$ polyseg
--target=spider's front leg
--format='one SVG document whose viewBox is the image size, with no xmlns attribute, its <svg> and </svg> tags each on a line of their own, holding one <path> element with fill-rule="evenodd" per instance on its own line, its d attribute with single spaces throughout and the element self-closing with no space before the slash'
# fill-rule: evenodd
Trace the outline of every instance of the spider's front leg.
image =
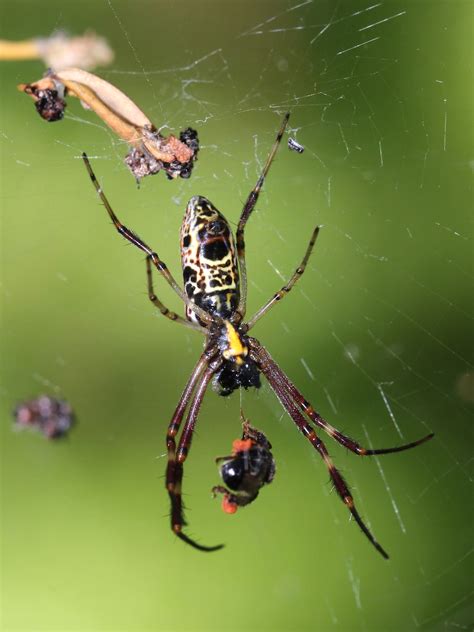
<svg viewBox="0 0 474 632">
<path fill-rule="evenodd" d="M 213 355 L 211 350 L 204 353 L 195 368 L 191 377 L 186 386 L 169 426 L 167 436 L 168 463 L 166 473 L 166 485 L 171 503 L 171 528 L 178 537 L 196 549 L 208 552 L 220 549 L 224 545 L 219 545 L 208 547 L 198 543 L 182 531 L 186 523 L 184 516 L 182 497 L 182 484 L 184 463 L 190 450 L 193 433 L 205 392 L 210 381 L 221 363 L 220 358 L 213 361 L 209 358 Z M 175 439 L 180 427 L 186 408 L 190 402 L 188 414 L 178 445 L 177 450 Z M 207 364 L 207 368 L 203 370 Z"/>
<path fill-rule="evenodd" d="M 301 433 L 307 438 L 323 460 L 327 468 L 332 481 L 339 496 L 348 509 L 367 538 L 386 560 L 390 557 L 375 538 L 362 519 L 355 506 L 353 498 L 348 486 L 341 473 L 337 469 L 329 455 L 325 445 L 305 418 L 294 401 L 284 382 L 280 378 L 275 368 L 276 364 L 267 360 L 263 352 L 263 348 L 258 342 L 252 347 L 251 357 L 256 361 L 282 405 L 297 426 Z"/>
<path fill-rule="evenodd" d="M 303 413 L 309 417 L 313 422 L 339 443 L 358 456 L 373 456 L 377 454 L 391 454 L 395 452 L 403 452 L 422 444 L 434 437 L 433 432 L 419 439 L 391 448 L 379 448 L 373 449 L 365 448 L 355 441 L 335 428 L 323 418 L 303 396 L 293 383 L 288 378 L 269 354 L 267 350 L 261 347 L 263 356 L 274 365 L 274 370 L 277 375 L 279 380 L 283 383 L 293 399 Z"/>
<path fill-rule="evenodd" d="M 301 411 L 305 414 L 319 427 L 339 443 L 354 453 L 360 456 L 369 456 L 393 453 L 404 451 L 415 447 L 433 438 L 435 433 L 431 433 L 419 439 L 409 443 L 389 448 L 369 449 L 362 446 L 354 440 L 342 433 L 326 421 L 303 396 L 300 392 L 280 368 L 267 351 L 259 342 L 254 339 L 249 339 L 251 345 L 253 343 L 265 365 L 271 366 L 280 383 L 284 385 L 286 389 Z"/>
<path fill-rule="evenodd" d="M 304 416 L 305 413 L 313 422 L 324 430 L 341 444 L 360 456 L 391 453 L 410 449 L 432 438 L 433 433 L 414 442 L 393 448 L 370 450 L 362 447 L 353 440 L 347 437 L 328 424 L 312 407 L 291 382 L 262 345 L 255 338 L 249 338 L 250 356 L 265 376 L 281 403 L 300 430 L 318 452 L 325 463 L 338 494 L 341 499 L 347 507 L 361 529 L 369 540 L 386 560 L 389 556 L 374 537 L 360 516 L 355 506 L 354 501 L 347 484 L 340 472 L 336 468 L 323 442 L 317 435 L 314 429 Z"/>
</svg>

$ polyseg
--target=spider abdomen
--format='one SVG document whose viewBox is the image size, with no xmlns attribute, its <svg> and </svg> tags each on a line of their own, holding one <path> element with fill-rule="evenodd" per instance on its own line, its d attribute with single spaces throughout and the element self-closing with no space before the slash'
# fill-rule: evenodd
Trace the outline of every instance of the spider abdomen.
<svg viewBox="0 0 474 632">
<path fill-rule="evenodd" d="M 235 292 L 225 291 L 217 291 L 215 292 L 200 292 L 193 295 L 193 302 L 198 306 L 213 315 L 216 315 L 227 320 L 233 315 L 237 308 L 239 299 Z"/>
<path fill-rule="evenodd" d="M 188 204 L 181 228 L 181 256 L 185 293 L 192 302 L 211 314 L 228 320 L 236 311 L 240 297 L 239 278 L 234 239 L 230 226 L 225 218 L 210 201 L 201 196 L 193 196 Z M 186 308 L 187 319 L 197 322 L 197 318 L 192 309 Z"/>
</svg>

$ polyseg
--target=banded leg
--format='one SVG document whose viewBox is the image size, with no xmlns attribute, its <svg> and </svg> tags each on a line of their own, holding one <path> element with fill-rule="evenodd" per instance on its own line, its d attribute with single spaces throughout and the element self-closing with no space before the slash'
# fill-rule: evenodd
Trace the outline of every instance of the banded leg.
<svg viewBox="0 0 474 632">
<path fill-rule="evenodd" d="M 190 377 L 183 391 L 180 399 L 168 426 L 166 438 L 167 456 L 168 459 L 166 473 L 166 488 L 169 493 L 172 491 L 174 478 L 174 469 L 176 465 L 176 445 L 175 438 L 180 429 L 183 417 L 190 401 L 191 401 L 193 392 L 199 380 L 202 376 L 203 370 L 207 366 L 215 351 L 211 350 L 210 352 L 204 352 L 200 357 L 192 372 Z"/>
<path fill-rule="evenodd" d="M 314 230 L 308 245 L 303 259 L 288 282 L 277 292 L 273 296 L 266 304 L 261 307 L 247 323 L 247 331 L 251 329 L 259 319 L 269 311 L 274 305 L 288 294 L 299 279 L 300 279 L 304 272 L 316 241 L 320 228 L 318 225 Z"/>
<path fill-rule="evenodd" d="M 256 361 L 282 405 L 288 413 L 300 431 L 310 442 L 322 458 L 328 470 L 337 493 L 352 515 L 360 528 L 367 538 L 386 560 L 390 557 L 378 542 L 364 522 L 357 510 L 351 493 L 347 484 L 342 475 L 335 466 L 327 450 L 325 445 L 305 418 L 294 401 L 285 382 L 281 380 L 279 372 L 275 370 L 275 363 L 267 361 L 263 355 L 259 355 L 258 351 L 252 350 L 251 357 Z"/>
<path fill-rule="evenodd" d="M 196 323 L 187 320 L 169 309 L 159 300 L 154 291 L 151 262 L 150 258 L 148 255 L 146 259 L 147 281 L 148 295 L 150 300 L 156 308 L 160 310 L 161 314 L 171 320 L 187 327 L 201 332 L 202 333 L 207 334 L 207 329 Z"/>
<path fill-rule="evenodd" d="M 180 428 L 185 411 L 192 397 L 192 394 L 197 383 L 201 377 L 202 373 L 208 362 L 208 357 L 203 353 L 194 368 L 182 393 L 181 397 L 169 424 L 166 436 L 167 458 L 167 463 L 165 479 L 165 486 L 170 496 L 173 492 L 174 486 L 176 463 L 176 445 L 175 438 Z"/>
<path fill-rule="evenodd" d="M 204 322 L 210 322 L 211 318 L 207 312 L 191 302 L 179 286 L 165 264 L 159 257 L 139 236 L 122 224 L 114 212 L 97 179 L 92 169 L 87 155 L 83 152 L 82 157 L 91 180 L 115 227 L 122 236 L 147 254 L 147 256 L 156 268 L 184 303 L 188 307 L 193 310 L 200 319 Z"/>
<path fill-rule="evenodd" d="M 186 460 L 191 446 L 192 437 L 200 408 L 207 387 L 219 364 L 215 364 L 208 367 L 202 376 L 193 398 L 178 446 L 174 466 L 167 471 L 167 486 L 171 503 L 171 527 L 174 533 L 181 539 L 193 547 L 199 550 L 208 552 L 220 549 L 224 546 L 220 545 L 208 547 L 198 543 L 183 532 L 183 527 L 187 524 L 184 517 L 182 498 L 182 485 L 184 461 Z"/>
<path fill-rule="evenodd" d="M 201 376 L 204 369 L 207 365 L 212 357 L 212 351 L 208 352 L 204 352 L 200 357 L 192 372 L 190 377 L 183 391 L 180 399 L 168 427 L 166 438 L 166 443 L 168 455 L 168 468 L 167 472 L 174 466 L 176 449 L 175 438 L 180 428 L 185 411 L 191 399 L 192 394 L 197 383 Z M 168 472 L 166 486 L 168 490 Z"/>
<path fill-rule="evenodd" d="M 244 232 L 246 223 L 255 206 L 266 177 L 280 144 L 284 132 L 287 125 L 290 114 L 288 112 L 284 117 L 281 126 L 263 169 L 259 177 L 255 186 L 250 193 L 241 213 L 236 233 L 237 254 L 238 256 L 240 276 L 240 285 L 241 293 L 237 312 L 242 320 L 245 314 L 247 295 L 247 281 L 245 257 L 245 247 Z"/>
<path fill-rule="evenodd" d="M 363 447 L 355 441 L 342 433 L 326 421 L 312 406 L 303 396 L 280 368 L 267 351 L 260 343 L 253 338 L 249 338 L 250 348 L 255 350 L 260 359 L 264 364 L 272 366 L 272 369 L 279 380 L 285 387 L 301 411 L 305 414 L 319 427 L 339 443 L 354 453 L 360 456 L 368 456 L 392 453 L 404 451 L 415 447 L 433 438 L 434 434 L 433 432 L 415 441 L 403 445 L 390 448 L 376 449 L 368 449 Z"/>
</svg>

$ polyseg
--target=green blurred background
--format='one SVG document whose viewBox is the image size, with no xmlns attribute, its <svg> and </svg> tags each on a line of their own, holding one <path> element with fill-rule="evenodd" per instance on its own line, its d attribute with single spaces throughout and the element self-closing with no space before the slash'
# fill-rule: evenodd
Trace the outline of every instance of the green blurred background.
<svg viewBox="0 0 474 632">
<path fill-rule="evenodd" d="M 1 9 L 1 37 L 18 40 L 62 29 L 78 34 L 89 28 L 107 37 L 117 54 L 113 66 L 96 71 L 130 95 L 156 123 L 177 132 L 190 124 L 198 130 L 202 148 L 191 180 L 170 182 L 162 175 L 144 180 L 139 191 L 122 162 L 126 148 L 72 98 L 63 123 L 45 124 L 15 85 L 38 79 L 44 69 L 39 61 L 1 64 L 1 247 L 2 625 L 4 630 L 236 630 L 431 630 L 472 629 L 472 452 L 470 414 L 474 393 L 472 366 L 472 227 L 470 221 L 472 164 L 472 2 L 384 2 L 184 1 L 2 2 Z M 245 413 L 272 441 L 278 470 L 275 480 L 252 505 L 233 516 L 224 515 L 209 489 L 219 481 L 213 457 L 226 453 L 240 432 L 238 393 L 226 400 L 210 392 L 203 406 L 184 481 L 190 533 L 205 544 L 226 543 L 224 551 L 205 555 L 184 545 L 170 534 L 167 496 L 163 486 L 165 428 L 201 347 L 201 337 L 159 317 L 146 298 L 143 256 L 116 235 L 86 175 L 79 155 L 85 150 L 118 216 L 154 246 L 179 279 L 178 230 L 187 200 L 194 194 L 206 195 L 234 224 L 286 110 L 291 110 L 291 135 L 307 148 L 301 156 L 282 146 L 248 229 L 249 311 L 257 309 L 299 262 L 314 224 L 324 225 L 313 259 L 298 288 L 254 329 L 287 373 L 328 420 L 361 442 L 384 448 L 435 431 L 435 440 L 413 451 L 364 461 L 327 440 L 332 455 L 351 485 L 358 508 L 392 558 L 386 563 L 366 541 L 331 488 L 324 465 L 281 409 L 268 387 L 242 394 Z M 17 402 L 43 392 L 69 399 L 79 419 L 68 440 L 52 443 L 33 433 L 13 433 L 10 412 Z M 159 294 L 171 307 L 182 309 L 164 283 L 157 279 Z"/>
</svg>

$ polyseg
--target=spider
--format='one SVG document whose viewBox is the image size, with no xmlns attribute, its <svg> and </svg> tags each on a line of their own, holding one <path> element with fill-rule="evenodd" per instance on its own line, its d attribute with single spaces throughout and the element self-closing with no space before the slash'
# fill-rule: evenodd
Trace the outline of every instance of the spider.
<svg viewBox="0 0 474 632">
<path fill-rule="evenodd" d="M 398 452 L 412 448 L 432 438 L 433 434 L 401 446 L 383 449 L 367 449 L 332 426 L 315 410 L 280 368 L 262 344 L 248 333 L 265 314 L 288 294 L 303 274 L 319 233 L 319 225 L 314 229 L 302 260 L 289 280 L 246 322 L 247 278 L 244 235 L 247 222 L 255 207 L 261 190 L 290 118 L 287 112 L 260 175 L 244 204 L 237 227 L 235 241 L 228 221 L 210 201 L 202 196 L 193 196 L 187 205 L 180 232 L 184 291 L 178 284 L 155 250 L 119 221 L 99 184 L 85 153 L 83 159 L 94 186 L 116 229 L 123 237 L 146 253 L 146 274 L 149 299 L 164 317 L 199 332 L 205 336 L 204 348 L 187 382 L 168 427 L 166 438 L 167 451 L 166 486 L 171 504 L 171 530 L 182 540 L 200 551 L 216 551 L 224 545 L 204 546 L 186 534 L 182 495 L 184 464 L 188 456 L 200 408 L 211 379 L 214 389 L 223 397 L 240 388 L 261 387 L 260 374 L 264 375 L 285 410 L 325 463 L 336 491 L 367 538 L 384 558 L 389 558 L 361 518 L 345 480 L 334 464 L 316 430 L 321 429 L 343 446 L 360 456 L 377 455 Z M 185 318 L 168 309 L 155 294 L 152 275 L 153 266 L 161 274 L 185 305 Z"/>
</svg>

